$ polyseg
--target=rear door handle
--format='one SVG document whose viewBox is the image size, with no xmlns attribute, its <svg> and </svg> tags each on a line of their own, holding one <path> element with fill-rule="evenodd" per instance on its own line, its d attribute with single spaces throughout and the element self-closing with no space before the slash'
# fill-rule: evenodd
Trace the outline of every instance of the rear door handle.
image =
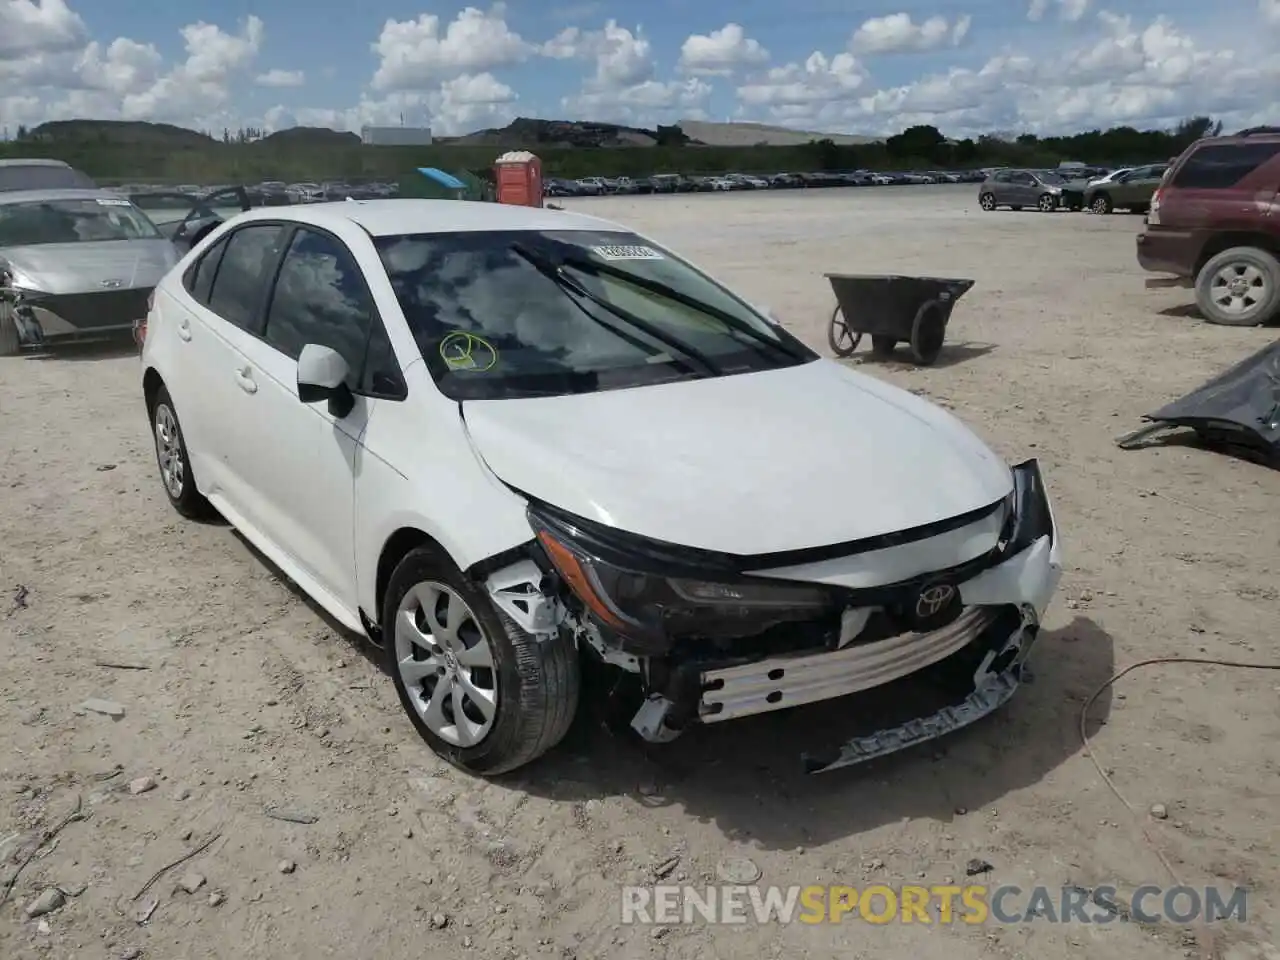
<svg viewBox="0 0 1280 960">
<path fill-rule="evenodd" d="M 242 368 L 236 369 L 235 374 L 236 380 L 241 389 L 250 394 L 253 394 L 257 392 L 258 387 L 252 375 L 252 368 L 247 365 Z"/>
<path fill-rule="evenodd" d="M 178 327 L 178 336 L 184 341 L 190 341 L 192 337 L 189 320 L 184 318 L 180 323 Z"/>
</svg>

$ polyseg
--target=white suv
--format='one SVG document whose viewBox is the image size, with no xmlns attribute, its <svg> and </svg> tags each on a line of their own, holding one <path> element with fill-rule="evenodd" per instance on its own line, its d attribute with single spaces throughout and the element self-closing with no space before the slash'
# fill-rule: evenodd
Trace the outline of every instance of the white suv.
<svg viewBox="0 0 1280 960">
<path fill-rule="evenodd" d="M 689 727 L 850 694 L 931 668 L 959 680 L 954 704 L 814 760 L 813 768 L 851 763 L 959 727 L 1008 698 L 1061 570 L 1054 521 L 1035 461 L 1010 469 L 951 415 L 914 396 L 815 355 L 767 316 L 671 252 L 613 223 L 565 212 L 458 201 L 373 200 L 251 210 L 212 231 L 157 286 L 143 337 L 143 384 L 165 494 L 184 516 L 215 509 L 336 619 L 380 645 L 406 711 L 422 737 L 448 761 L 485 776 L 515 768 L 555 745 L 572 721 L 588 661 L 631 677 L 637 732 L 659 742 Z"/>
</svg>

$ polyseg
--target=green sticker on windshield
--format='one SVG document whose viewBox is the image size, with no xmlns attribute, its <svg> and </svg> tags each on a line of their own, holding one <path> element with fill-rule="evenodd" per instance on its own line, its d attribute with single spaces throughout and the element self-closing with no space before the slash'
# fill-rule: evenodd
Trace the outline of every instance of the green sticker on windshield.
<svg viewBox="0 0 1280 960">
<path fill-rule="evenodd" d="M 663 256 L 651 247 L 639 245 L 606 245 L 602 246 L 592 246 L 592 251 L 601 258 L 608 261 L 631 260 L 664 260 Z"/>
</svg>

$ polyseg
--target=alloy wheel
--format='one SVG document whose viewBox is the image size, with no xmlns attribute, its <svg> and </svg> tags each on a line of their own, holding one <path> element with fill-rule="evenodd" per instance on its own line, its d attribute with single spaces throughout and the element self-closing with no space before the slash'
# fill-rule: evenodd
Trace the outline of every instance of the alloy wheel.
<svg viewBox="0 0 1280 960">
<path fill-rule="evenodd" d="M 498 699 L 497 671 L 491 643 L 470 606 L 454 589 L 437 581 L 426 581 L 411 588 L 400 603 L 393 629 L 397 670 L 417 714 L 435 736 L 452 745 L 465 748 L 476 746 L 488 735 L 497 717 Z"/>
<path fill-rule="evenodd" d="M 1047 194 L 1042 196 L 1039 201 L 1039 209 L 1044 212 L 1050 212 L 1054 210 L 1056 206 L 1054 198 L 1050 195 Z"/>
<path fill-rule="evenodd" d="M 993 211 L 996 206 L 994 195 L 987 193 L 989 194 L 983 194 L 980 200 L 980 205 L 983 210 L 988 211 Z"/>
<path fill-rule="evenodd" d="M 1210 290 L 1212 300 L 1223 312 L 1239 317 L 1244 317 L 1258 309 L 1269 298 L 1270 292 L 1267 275 L 1251 264 L 1239 262 L 1226 265 L 1214 275 Z"/>
<path fill-rule="evenodd" d="M 180 433 L 176 418 L 168 404 L 162 403 L 156 407 L 154 428 L 157 456 L 162 476 L 162 481 L 169 495 L 176 500 L 182 496 L 186 477 L 186 472 Z"/>
</svg>

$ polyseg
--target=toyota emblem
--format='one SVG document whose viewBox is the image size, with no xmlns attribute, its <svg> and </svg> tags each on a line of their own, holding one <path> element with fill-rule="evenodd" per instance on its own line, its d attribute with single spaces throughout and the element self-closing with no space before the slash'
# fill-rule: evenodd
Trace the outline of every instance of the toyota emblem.
<svg viewBox="0 0 1280 960">
<path fill-rule="evenodd" d="M 124 281 L 120 279 L 105 279 L 100 281 L 99 282 L 99 286 L 107 289 L 116 289 L 120 288 L 124 285 Z"/>
<path fill-rule="evenodd" d="M 948 608 L 953 602 L 956 596 L 956 588 L 948 584 L 934 584 L 923 589 L 918 597 L 915 608 L 916 617 L 920 620 L 928 620 L 936 616 Z"/>
</svg>

